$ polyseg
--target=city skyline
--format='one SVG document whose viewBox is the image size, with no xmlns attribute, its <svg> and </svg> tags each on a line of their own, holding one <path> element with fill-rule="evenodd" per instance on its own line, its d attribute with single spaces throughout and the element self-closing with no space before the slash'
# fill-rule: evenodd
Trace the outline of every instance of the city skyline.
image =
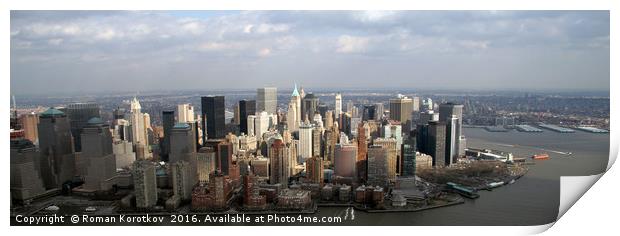
<svg viewBox="0 0 620 236">
<path fill-rule="evenodd" d="M 309 87 L 374 88 L 395 87 L 425 89 L 532 90 L 587 91 L 609 91 L 609 11 L 597 11 L 356 11 L 113 11 L 11 11 L 11 92 L 17 94 L 82 93 L 122 90 L 143 91 L 202 89 L 213 90 L 230 88 L 232 83 L 239 89 L 262 87 L 290 88 L 293 81 Z"/>
</svg>

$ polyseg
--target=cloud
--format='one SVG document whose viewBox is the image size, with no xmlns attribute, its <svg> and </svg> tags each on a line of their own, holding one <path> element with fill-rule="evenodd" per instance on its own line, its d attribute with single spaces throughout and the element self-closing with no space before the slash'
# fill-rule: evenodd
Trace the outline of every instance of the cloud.
<svg viewBox="0 0 620 236">
<path fill-rule="evenodd" d="M 356 37 L 348 35 L 343 35 L 338 38 L 338 47 L 336 51 L 342 53 L 357 53 L 366 51 L 367 48 L 369 43 L 369 39 L 364 37 Z"/>
<path fill-rule="evenodd" d="M 535 70 L 569 79 L 587 72 L 602 78 L 599 82 L 584 86 L 608 86 L 609 48 L 609 11 L 241 11 L 207 11 L 196 13 L 157 11 L 11 11 L 11 89 L 27 90 L 29 84 L 54 78 L 58 81 L 47 90 L 64 90 L 63 86 L 53 86 L 78 77 L 98 78 L 104 67 L 106 78 L 126 78 L 130 76 L 136 80 L 161 81 L 148 86 L 159 86 L 171 77 L 182 73 L 186 78 L 201 78 L 205 73 L 215 77 L 235 78 L 261 75 L 265 78 L 255 80 L 257 84 L 277 78 L 286 79 L 320 71 L 328 71 L 325 82 L 317 82 L 316 86 L 324 86 L 343 77 L 367 76 L 385 70 L 397 78 L 417 76 L 445 78 L 458 85 L 460 80 L 452 79 L 468 75 L 475 78 L 486 76 L 469 68 L 443 70 L 457 58 L 473 63 L 469 67 L 488 66 L 510 69 L 517 67 L 525 71 Z M 559 74 L 553 66 L 542 68 L 532 63 L 543 58 L 558 65 L 570 65 Z M 100 83 L 92 88 L 115 89 L 112 82 L 101 82 L 94 79 L 86 83 Z M 363 76 L 359 75 L 360 71 L 350 69 L 352 61 L 367 70 Z M 225 80 L 208 84 L 221 87 L 232 86 Z M 413 61 L 426 67 L 411 71 Z M 515 76 L 526 77 L 525 72 L 515 72 Z M 242 83 L 244 87 L 255 85 Z M 498 60 L 505 57 L 513 60 Z"/>
</svg>

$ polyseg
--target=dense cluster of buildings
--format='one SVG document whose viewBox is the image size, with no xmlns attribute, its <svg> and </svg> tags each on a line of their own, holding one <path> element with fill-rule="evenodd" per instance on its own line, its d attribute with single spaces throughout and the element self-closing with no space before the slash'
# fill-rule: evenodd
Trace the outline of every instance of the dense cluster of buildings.
<svg viewBox="0 0 620 236">
<path fill-rule="evenodd" d="M 193 104 L 179 104 L 175 110 L 162 110 L 161 115 L 161 126 L 151 126 L 150 115 L 142 112 L 140 102 L 134 97 L 129 103 L 129 109 L 119 108 L 114 110 L 112 120 L 105 121 L 101 119 L 99 106 L 95 104 L 71 104 L 66 107 L 52 107 L 43 112 L 15 115 L 11 123 L 11 195 L 15 202 L 26 203 L 46 194 L 65 192 L 84 194 L 101 193 L 113 194 L 116 188 L 126 188 L 134 191 L 123 198 L 122 207 L 134 209 L 152 209 L 160 205 L 172 210 L 187 202 L 194 211 L 211 211 L 228 209 L 233 203 L 246 210 L 285 209 L 303 209 L 311 206 L 314 200 L 350 202 L 377 206 L 383 204 L 385 194 L 402 178 L 413 178 L 418 169 L 449 166 L 465 154 L 465 138 L 462 131 L 463 105 L 451 103 L 435 104 L 429 99 L 399 95 L 389 100 L 386 111 L 383 103 L 355 104 L 340 93 L 334 94 L 334 103 L 327 104 L 320 101 L 319 96 L 295 87 L 285 107 L 278 106 L 277 88 L 259 88 L 255 100 L 242 99 L 234 104 L 234 116 L 230 121 L 226 120 L 225 96 L 205 96 L 200 99 L 200 111 L 195 111 Z"/>
</svg>

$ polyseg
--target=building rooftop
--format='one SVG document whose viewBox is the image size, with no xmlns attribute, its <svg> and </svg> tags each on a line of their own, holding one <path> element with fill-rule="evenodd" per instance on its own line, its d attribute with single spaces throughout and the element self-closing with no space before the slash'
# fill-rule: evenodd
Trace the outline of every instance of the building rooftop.
<svg viewBox="0 0 620 236">
<path fill-rule="evenodd" d="M 59 110 L 54 108 L 55 107 L 52 107 L 45 111 L 46 112 L 41 113 L 41 116 L 44 117 L 61 116 L 65 114 L 65 113 Z"/>
<path fill-rule="evenodd" d="M 96 125 L 103 124 L 103 120 L 101 118 L 97 117 L 93 117 L 91 118 L 87 121 L 88 126 L 89 125 Z"/>
</svg>

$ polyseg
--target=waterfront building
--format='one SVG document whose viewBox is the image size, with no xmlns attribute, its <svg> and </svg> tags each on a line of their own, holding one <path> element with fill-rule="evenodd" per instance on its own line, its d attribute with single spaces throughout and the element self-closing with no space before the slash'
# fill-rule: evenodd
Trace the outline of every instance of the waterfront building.
<svg viewBox="0 0 620 236">
<path fill-rule="evenodd" d="M 387 160 L 388 162 L 388 178 L 392 181 L 396 179 L 397 170 L 398 154 L 397 143 L 396 139 L 392 138 L 378 138 L 373 141 L 374 146 L 375 145 L 379 145 L 385 148 L 388 152 Z"/>
<path fill-rule="evenodd" d="M 290 189 L 286 188 L 279 192 L 277 199 L 278 199 L 276 207 L 280 209 L 304 209 L 310 206 L 312 203 L 310 191 L 299 189 Z"/>
<path fill-rule="evenodd" d="M 389 168 L 388 158 L 389 154 L 389 150 L 379 145 L 371 145 L 368 149 L 367 175 L 367 183 L 371 185 L 386 186 L 389 184 L 389 174 L 388 176 Z"/>
<path fill-rule="evenodd" d="M 116 175 L 116 163 L 115 156 L 113 152 L 112 137 L 109 126 L 103 122 L 99 117 L 92 117 L 83 128 L 81 133 L 82 151 L 80 157 L 82 163 L 84 182 L 83 189 L 97 191 L 105 191 L 111 189 L 113 184 L 112 178 Z"/>
<path fill-rule="evenodd" d="M 409 144 L 402 144 L 401 153 L 401 171 L 401 176 L 406 177 L 411 177 L 415 176 L 416 172 L 416 154 L 415 147 Z"/>
<path fill-rule="evenodd" d="M 76 159 L 74 151 L 73 139 L 68 118 L 65 113 L 53 108 L 51 108 L 40 114 L 40 121 L 38 125 L 39 141 L 39 148 L 41 156 L 39 165 L 41 169 L 41 173 L 46 189 L 60 188 L 65 181 L 69 181 L 73 179 L 75 173 Z"/>
<path fill-rule="evenodd" d="M 260 112 L 264 111 L 270 114 L 277 114 L 277 88 L 273 87 L 266 87 L 264 88 L 258 88 L 257 91 L 256 108 L 256 112 Z"/>
<path fill-rule="evenodd" d="M 464 155 L 464 152 L 461 153 L 461 150 L 464 151 L 463 144 L 460 142 L 464 141 L 464 136 L 462 130 L 462 125 L 463 105 L 454 103 L 444 103 L 439 105 L 439 121 L 449 125 L 453 122 L 451 118 L 456 118 L 455 128 L 449 128 L 454 130 L 455 141 L 454 148 L 456 151 L 455 156 L 459 157 Z"/>
<path fill-rule="evenodd" d="M 136 160 L 133 165 L 133 174 L 134 191 L 136 198 L 136 207 L 139 209 L 148 209 L 153 207 L 157 203 L 158 195 L 156 177 L 156 170 L 155 163 L 147 160 Z"/>
</svg>

